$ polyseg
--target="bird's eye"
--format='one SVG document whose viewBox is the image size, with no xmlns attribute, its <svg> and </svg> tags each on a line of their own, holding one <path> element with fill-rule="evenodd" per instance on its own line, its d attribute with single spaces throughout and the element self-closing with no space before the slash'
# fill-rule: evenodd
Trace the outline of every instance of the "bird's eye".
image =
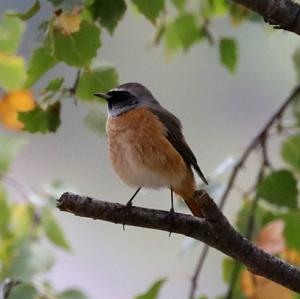
<svg viewBox="0 0 300 299">
<path fill-rule="evenodd" d="M 107 93 L 111 97 L 113 101 L 123 101 L 128 99 L 133 98 L 133 95 L 127 91 L 121 90 L 113 90 Z"/>
</svg>

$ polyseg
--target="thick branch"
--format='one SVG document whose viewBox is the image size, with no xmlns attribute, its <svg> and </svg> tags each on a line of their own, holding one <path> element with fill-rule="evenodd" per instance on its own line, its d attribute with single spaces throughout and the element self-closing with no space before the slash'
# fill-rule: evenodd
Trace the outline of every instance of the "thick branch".
<svg viewBox="0 0 300 299">
<path fill-rule="evenodd" d="M 173 217 L 165 211 L 135 207 L 129 208 L 121 204 L 102 201 L 69 193 L 64 193 L 58 201 L 57 205 L 60 210 L 69 212 L 79 216 L 102 220 L 116 223 L 160 230 L 169 231 L 172 227 L 172 232 L 187 236 L 203 242 L 215 248 L 247 266 L 250 271 L 257 275 L 261 275 L 294 291 L 300 293 L 300 270 L 293 266 L 265 252 L 252 244 L 235 230 L 207 193 L 203 191 L 196 191 L 194 198 L 201 208 L 205 218 L 199 218 L 179 213 L 175 213 Z"/>
<path fill-rule="evenodd" d="M 300 6 L 295 2 L 291 0 L 232 0 L 235 2 L 242 5 L 259 14 L 265 19 L 265 21 L 272 25 L 275 25 L 275 28 L 282 29 L 293 32 L 300 35 Z"/>
</svg>

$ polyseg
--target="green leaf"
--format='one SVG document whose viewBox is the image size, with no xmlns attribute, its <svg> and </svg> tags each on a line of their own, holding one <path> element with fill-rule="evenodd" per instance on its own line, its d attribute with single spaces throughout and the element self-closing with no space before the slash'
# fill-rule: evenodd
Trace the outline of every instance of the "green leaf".
<svg viewBox="0 0 300 299">
<path fill-rule="evenodd" d="M 26 140 L 24 138 L 8 136 L 0 135 L 0 176 L 2 175 L 9 170 L 12 162 L 15 157 L 21 148 L 26 144 Z"/>
<path fill-rule="evenodd" d="M 77 89 L 75 94 L 80 98 L 86 100 L 95 99 L 93 94 L 98 91 L 106 92 L 118 84 L 118 76 L 117 72 L 114 67 L 108 66 L 103 66 L 90 70 L 86 70 L 80 77 Z"/>
<path fill-rule="evenodd" d="M 89 9 L 90 10 L 92 14 L 94 19 L 98 19 L 99 17 L 101 25 L 107 29 L 111 34 L 113 33 L 117 25 L 124 15 L 124 14 L 126 10 L 126 4 L 124 0 L 113 0 L 115 1 L 107 0 L 96 0 Z"/>
<path fill-rule="evenodd" d="M 57 30 L 54 30 L 51 36 L 50 43 L 50 48 L 54 47 L 53 48 L 54 52 L 53 51 L 54 56 L 57 60 L 64 61 L 67 65 L 82 67 L 90 64 L 91 60 L 96 56 L 98 48 L 100 48 L 101 44 L 100 39 L 100 29 L 96 25 L 88 23 L 87 21 L 83 21 L 80 26 L 80 30 L 70 35 L 66 35 L 61 32 Z"/>
<path fill-rule="evenodd" d="M 197 41 L 204 37 L 203 33 L 197 25 L 195 17 L 193 14 L 185 14 L 178 17 L 171 23 L 167 25 L 165 33 L 165 46 L 168 54 L 170 54 L 177 51 L 182 49 L 187 50 Z"/>
<path fill-rule="evenodd" d="M 49 209 L 45 208 L 43 212 L 42 223 L 44 229 L 47 237 L 53 244 L 61 248 L 66 250 L 70 250 L 70 246 L 64 235 L 64 234 L 59 224 L 55 218 L 52 214 Z"/>
<path fill-rule="evenodd" d="M 293 57 L 294 66 L 296 73 L 298 83 L 300 80 L 300 48 L 299 48 L 294 52 Z"/>
<path fill-rule="evenodd" d="M 17 18 L 6 16 L 4 16 L 0 25 L 0 52 L 8 54 L 14 54 L 17 50 L 19 46 L 24 28 L 25 27 L 23 22 Z"/>
<path fill-rule="evenodd" d="M 281 153 L 284 160 L 288 163 L 296 170 L 300 173 L 300 134 L 289 137 L 283 143 Z"/>
<path fill-rule="evenodd" d="M 220 59 L 221 63 L 227 68 L 229 72 L 234 73 L 236 69 L 238 60 L 238 48 L 236 40 L 231 38 L 222 38 L 219 43 L 219 47 Z"/>
<path fill-rule="evenodd" d="M 28 132 L 35 133 L 39 132 L 40 133 L 55 132 L 60 124 L 60 108 L 61 106 L 59 100 L 53 104 L 48 106 L 46 109 L 42 109 L 40 106 L 36 106 L 34 110 L 27 112 L 20 112 L 18 117 L 20 121 L 24 124 L 23 130 Z"/>
<path fill-rule="evenodd" d="M 24 60 L 22 57 L 14 55 L 4 54 L 0 53 L 0 87 L 7 91 L 19 89 L 23 84 L 26 78 L 25 65 Z"/>
<path fill-rule="evenodd" d="M 81 291 L 77 289 L 68 289 L 70 290 L 66 290 L 59 294 L 58 294 L 56 298 L 59 299 L 88 299 L 88 297 Z"/>
<path fill-rule="evenodd" d="M 141 13 L 151 22 L 154 24 L 155 24 L 156 20 L 160 13 L 160 12 L 164 10 L 165 6 L 165 1 L 163 0 L 133 0 L 131 1 L 135 4 L 139 11 Z"/>
<path fill-rule="evenodd" d="M 50 52 L 46 47 L 42 47 L 34 50 L 30 59 L 28 68 L 27 73 L 27 79 L 25 83 L 25 88 L 29 88 L 42 76 L 49 70 L 54 67 L 57 63 L 56 59 L 52 56 L 51 57 Z"/>
<path fill-rule="evenodd" d="M 255 215 L 255 220 L 252 225 L 253 236 L 257 235 L 263 226 L 267 223 L 275 219 L 277 215 L 274 212 L 267 209 L 260 204 L 258 203 L 256 204 Z M 236 225 L 238 229 L 239 232 L 243 235 L 247 233 L 248 228 L 248 221 L 250 213 L 252 209 L 253 201 L 255 199 L 249 200 L 251 199 L 244 199 L 244 203 L 237 215 Z"/>
<path fill-rule="evenodd" d="M 166 280 L 166 278 L 162 278 L 153 283 L 153 285 L 144 293 L 135 297 L 135 299 L 157 299 L 162 286 L 165 284 Z"/>
<path fill-rule="evenodd" d="M 76 6 L 83 6 L 85 1 L 83 0 L 47 0 L 47 1 L 52 3 L 52 5 L 65 11 L 70 11 Z"/>
<path fill-rule="evenodd" d="M 186 0 L 172 0 L 173 5 L 180 11 L 183 11 L 185 7 L 186 3 Z"/>
<path fill-rule="evenodd" d="M 228 12 L 228 1 L 224 0 L 212 0 L 210 1 L 214 16 L 217 17 L 221 17 L 225 16 Z"/>
<path fill-rule="evenodd" d="M 8 230 L 10 219 L 10 209 L 7 200 L 7 196 L 3 188 L 2 189 L 0 184 L 0 236 L 3 236 Z"/>
<path fill-rule="evenodd" d="M 84 118 L 84 123 L 88 129 L 89 129 L 93 132 L 101 136 L 105 133 L 105 128 L 106 118 L 105 114 L 101 111 L 94 109 L 88 112 Z"/>
<path fill-rule="evenodd" d="M 268 176 L 262 180 L 257 189 L 257 196 L 258 196 L 275 205 L 280 207 L 297 208 L 297 182 L 293 175 L 290 171 L 286 170 L 273 171 L 269 176 Z"/>
<path fill-rule="evenodd" d="M 300 211 L 293 211 L 286 214 L 281 218 L 283 218 L 285 222 L 285 226 L 284 235 L 287 243 L 287 247 L 291 249 L 295 249 L 299 251 L 300 251 Z"/>
<path fill-rule="evenodd" d="M 236 263 L 233 259 L 229 258 L 224 258 L 222 265 L 223 275 L 224 282 L 229 283 L 232 273 L 233 270 L 236 264 Z"/>
<path fill-rule="evenodd" d="M 64 78 L 63 77 L 60 77 L 53 79 L 49 81 L 45 89 L 45 91 L 50 92 L 55 92 L 59 90 L 62 85 L 64 81 Z"/>
<path fill-rule="evenodd" d="M 24 240 L 18 247 L 18 251 L 15 255 L 8 273 L 9 276 L 22 281 L 27 281 L 33 279 L 37 275 L 44 273 L 50 270 L 53 265 L 54 259 L 52 253 L 47 245 L 41 243 L 36 241 L 32 241 Z"/>
<path fill-rule="evenodd" d="M 240 277 L 245 268 L 243 265 L 237 263 L 237 262 L 230 258 L 225 258 L 223 261 L 223 266 L 222 264 L 223 272 L 223 276 L 225 283 L 229 284 L 232 278 L 233 272 L 238 271 L 236 281 L 234 288 L 232 292 L 232 298 L 237 299 L 246 299 L 241 289 Z M 223 298 L 225 299 L 225 297 L 221 296 L 217 298 Z"/>
<path fill-rule="evenodd" d="M 210 0 L 208 1 L 203 1 L 201 4 L 201 14 L 202 14 L 204 18 L 208 19 L 225 16 L 228 12 L 228 1 L 224 0 Z"/>
<path fill-rule="evenodd" d="M 21 283 L 12 288 L 7 299 L 38 299 L 38 293 L 36 289 L 30 284 L 26 283 Z"/>
<path fill-rule="evenodd" d="M 22 13 L 9 13 L 6 15 L 10 16 L 17 17 L 22 20 L 25 21 L 33 17 L 40 9 L 40 4 L 39 0 L 36 0 L 36 1 L 26 12 Z"/>
<path fill-rule="evenodd" d="M 13 204 L 11 208 L 11 212 L 10 223 L 11 229 L 14 233 L 14 235 L 15 239 L 20 240 L 27 238 L 31 231 L 32 227 L 32 223 L 34 212 L 33 208 L 31 205 L 22 203 L 24 204 Z"/>
</svg>

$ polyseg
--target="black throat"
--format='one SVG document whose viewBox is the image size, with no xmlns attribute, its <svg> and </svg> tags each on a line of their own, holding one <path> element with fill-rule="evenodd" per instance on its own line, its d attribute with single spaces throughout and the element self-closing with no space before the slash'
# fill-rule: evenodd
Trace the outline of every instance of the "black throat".
<svg viewBox="0 0 300 299">
<path fill-rule="evenodd" d="M 109 113 L 113 116 L 117 116 L 119 115 L 135 108 L 138 103 L 137 99 L 130 92 L 122 90 L 113 90 L 106 94 L 110 96 L 110 98 L 106 101 L 108 101 L 108 105 Z"/>
</svg>

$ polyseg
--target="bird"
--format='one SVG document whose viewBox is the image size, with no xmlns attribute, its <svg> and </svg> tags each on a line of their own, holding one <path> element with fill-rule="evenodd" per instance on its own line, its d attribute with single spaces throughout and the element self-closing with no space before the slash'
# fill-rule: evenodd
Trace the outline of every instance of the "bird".
<svg viewBox="0 0 300 299">
<path fill-rule="evenodd" d="M 201 210 L 193 198 L 194 193 L 196 190 L 196 183 L 193 170 L 197 173 L 204 183 L 209 185 L 199 166 L 196 158 L 186 141 L 182 131 L 182 124 L 178 118 L 159 103 L 148 89 L 144 85 L 134 82 L 130 82 L 117 86 L 106 93 L 98 92 L 93 95 L 105 99 L 108 105 L 108 115 L 106 125 L 106 132 L 108 143 L 109 156 L 115 171 L 121 180 L 130 187 L 137 188 L 135 192 L 127 203 L 127 207 L 131 207 L 134 198 L 142 188 L 158 189 L 163 188 L 168 188 L 171 192 L 171 207 L 170 212 L 174 214 L 173 192 L 182 198 L 194 216 L 201 217 L 202 215 Z"/>
</svg>

